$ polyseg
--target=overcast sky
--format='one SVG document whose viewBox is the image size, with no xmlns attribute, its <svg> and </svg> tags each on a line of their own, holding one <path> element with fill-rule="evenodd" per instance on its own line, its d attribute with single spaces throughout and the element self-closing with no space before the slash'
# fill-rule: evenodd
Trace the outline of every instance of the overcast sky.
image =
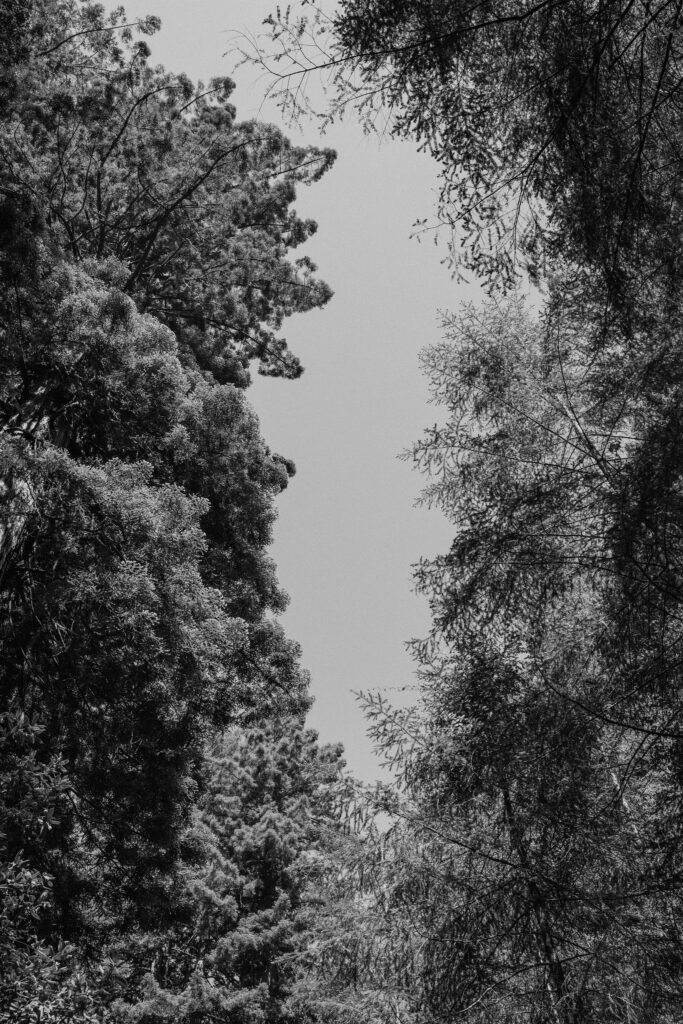
<svg viewBox="0 0 683 1024">
<path fill-rule="evenodd" d="M 363 778 L 371 779 L 379 773 L 353 691 L 375 689 L 400 699 L 403 688 L 414 685 L 413 663 L 404 648 L 405 641 L 428 631 L 428 613 L 423 601 L 412 594 L 411 563 L 447 547 L 451 531 L 439 513 L 413 507 L 422 483 L 418 475 L 396 457 L 439 415 L 431 405 L 418 366 L 419 349 L 439 339 L 438 310 L 454 309 L 468 294 L 455 285 L 441 261 L 445 253 L 430 241 L 410 239 L 413 223 L 435 210 L 436 171 L 431 161 L 408 144 L 366 136 L 351 122 L 330 129 L 323 143 L 339 151 L 337 166 L 318 184 L 300 192 L 296 210 L 319 223 L 318 235 L 302 249 L 319 264 L 319 273 L 336 292 L 327 308 L 290 319 L 284 330 L 291 349 L 302 358 L 306 372 L 297 382 L 257 378 L 249 393 L 269 446 L 296 461 L 297 475 L 281 498 L 273 550 L 281 583 L 292 599 L 282 620 L 290 636 L 302 643 L 304 664 L 311 672 L 315 705 L 309 720 L 325 741 L 343 741 L 350 769 Z M 275 4 L 264 0 L 128 0 L 128 15 L 159 14 L 163 30 L 150 40 L 154 60 L 195 79 L 230 73 L 238 85 L 233 98 L 240 118 L 259 117 L 282 124 L 274 107 L 261 107 L 266 84 L 247 68 L 235 72 L 227 52 L 235 31 L 256 32 Z M 320 144 L 312 125 L 302 140 Z"/>
</svg>

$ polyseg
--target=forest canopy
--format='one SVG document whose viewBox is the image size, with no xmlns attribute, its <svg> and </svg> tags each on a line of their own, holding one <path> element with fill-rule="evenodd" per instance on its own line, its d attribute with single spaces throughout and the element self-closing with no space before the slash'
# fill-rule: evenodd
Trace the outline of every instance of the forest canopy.
<svg viewBox="0 0 683 1024">
<path fill-rule="evenodd" d="M 421 695 L 414 709 L 394 709 L 378 694 L 365 698 L 376 742 L 397 773 L 397 784 L 375 798 L 374 807 L 392 820 L 355 876 L 364 913 L 351 960 L 338 955 L 320 968 L 326 984 L 357 1013 L 372 1012 L 384 1020 L 508 1022 L 675 1021 L 681 997 L 680 899 L 681 717 L 681 351 L 680 102 L 682 30 L 680 5 L 609 0 L 538 3 L 345 0 L 332 9 L 317 1 L 275 11 L 257 60 L 271 68 L 283 108 L 294 117 L 307 113 L 306 80 L 319 71 L 328 87 L 327 120 L 354 114 L 429 152 L 439 164 L 442 185 L 437 220 L 452 230 L 451 262 L 457 272 L 476 275 L 492 296 L 486 304 L 444 316 L 443 342 L 424 351 L 424 371 L 446 418 L 417 442 L 409 457 L 427 477 L 424 501 L 448 517 L 454 538 L 447 552 L 418 564 L 415 585 L 429 600 L 433 624 L 428 636 L 413 644 Z"/>
<path fill-rule="evenodd" d="M 679 1 L 343 0 L 329 13 L 315 0 L 272 13 L 255 59 L 274 70 L 281 103 L 295 117 L 308 106 L 305 78 L 317 68 L 329 76 L 324 121 L 355 111 L 367 128 L 383 117 L 396 135 L 433 155 L 442 173 L 437 219 L 450 230 L 452 267 L 482 281 L 487 300 L 443 315 L 441 341 L 422 352 L 422 367 L 443 416 L 405 456 L 425 475 L 424 502 L 442 512 L 453 534 L 448 550 L 415 566 L 415 585 L 430 605 L 430 631 L 412 644 L 419 693 L 413 707 L 393 707 L 379 691 L 363 698 L 371 735 L 393 779 L 369 788 L 346 775 L 340 746 L 322 747 L 304 722 L 311 698 L 300 652 L 276 618 L 287 603 L 268 552 L 278 497 L 295 468 L 266 445 L 247 397 L 251 371 L 292 379 L 303 369 L 281 334 L 287 317 L 324 306 L 332 294 L 309 258 L 294 253 L 317 229 L 293 210 L 297 187 L 316 183 L 335 160 L 328 148 L 293 145 L 276 126 L 238 120 L 229 77 L 196 84 L 151 63 L 149 40 L 160 24 L 78 0 L 0 1 L 0 319 L 0 1021 L 10 1024 L 357 1024 L 677 1024 L 683 992 L 683 705 L 683 418 L 681 172 L 683 18 Z"/>
<path fill-rule="evenodd" d="M 292 462 L 268 449 L 244 393 L 254 362 L 262 373 L 295 378 L 303 368 L 280 334 L 286 317 L 324 305 L 332 293 L 308 258 L 293 253 L 317 228 L 293 212 L 296 188 L 316 182 L 335 160 L 331 150 L 294 146 L 272 125 L 237 120 L 228 77 L 197 85 L 150 63 L 149 38 L 159 19 L 128 23 L 122 10 L 70 0 L 3 1 L 0 91 L 0 647 L 1 850 L 0 1019 L 7 1022 L 165 1019 L 186 1011 L 194 1022 L 203 960 L 218 938 L 238 947 L 269 924 L 274 933 L 249 967 L 214 967 L 211 1002 L 244 1007 L 245 1019 L 287 999 L 287 971 L 276 982 L 274 960 L 293 947 L 301 888 L 296 866 L 303 844 L 315 844 L 315 816 L 333 815 L 340 754 L 319 752 L 303 721 L 310 699 L 298 648 L 274 617 L 286 603 L 268 552 L 277 497 L 295 471 Z M 215 808 L 209 795 L 232 773 L 244 785 L 243 813 L 231 784 L 227 808 Z M 226 901 L 219 934 L 195 901 L 198 886 L 216 910 Z M 283 782 L 261 765 L 271 757 Z M 253 838 L 245 833 L 251 803 Z"/>
</svg>

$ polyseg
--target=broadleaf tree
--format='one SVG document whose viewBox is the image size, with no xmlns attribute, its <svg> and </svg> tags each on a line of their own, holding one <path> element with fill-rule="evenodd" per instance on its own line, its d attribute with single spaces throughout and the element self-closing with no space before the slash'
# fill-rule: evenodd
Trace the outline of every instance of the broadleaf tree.
<svg viewBox="0 0 683 1024">
<path fill-rule="evenodd" d="M 681 294 L 680 153 L 680 5 L 620 2 L 396 4 L 375 0 L 347 0 L 327 20 L 319 3 L 274 15 L 270 26 L 286 101 L 299 94 L 300 75 L 321 66 L 333 74 L 332 116 L 352 104 L 370 121 L 386 111 L 397 133 L 430 151 L 444 174 L 440 218 L 455 229 L 455 264 L 477 273 L 491 291 L 513 291 L 532 279 L 544 312 L 539 323 L 513 310 L 448 323 L 449 344 L 428 356 L 428 368 L 451 417 L 416 449 L 416 462 L 435 474 L 428 494 L 453 522 L 455 539 L 446 555 L 418 567 L 417 584 L 431 599 L 434 623 L 429 639 L 415 647 L 423 683 L 422 725 L 412 754 L 385 712 L 374 715 L 379 739 L 393 755 L 413 804 L 409 835 L 426 843 L 441 819 L 448 827 L 413 882 L 398 885 L 409 919 L 424 911 L 424 933 L 404 948 L 420 958 L 427 992 L 430 1012 L 450 1018 L 455 1010 L 474 1019 L 673 1020 L 680 995 L 680 944 L 675 923 L 680 890 L 680 523 L 681 432 L 679 415 Z M 446 856 L 452 892 L 423 889 Z M 409 975 L 387 969 L 387 985 Z M 475 903 L 462 904 L 462 890 L 478 893 Z"/>
</svg>

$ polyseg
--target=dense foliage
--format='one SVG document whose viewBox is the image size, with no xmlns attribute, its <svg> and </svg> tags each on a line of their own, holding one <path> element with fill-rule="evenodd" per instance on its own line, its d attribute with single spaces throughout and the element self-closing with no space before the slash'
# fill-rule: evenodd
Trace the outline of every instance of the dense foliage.
<svg viewBox="0 0 683 1024">
<path fill-rule="evenodd" d="M 681 67 L 680 10 L 676 0 L 636 5 L 629 0 L 569 0 L 560 4 L 550 0 L 418 1 L 343 0 L 330 15 L 320 1 L 280 10 L 271 24 L 284 102 L 301 105 L 301 77 L 320 67 L 329 71 L 333 117 L 350 104 L 360 110 L 370 127 L 379 111 L 388 110 L 394 132 L 419 144 L 437 159 L 443 176 L 440 216 L 457 229 L 453 256 L 457 264 L 476 271 L 495 287 L 510 285 L 522 265 L 542 276 L 559 256 L 598 266 L 610 286 L 610 299 L 623 303 L 654 276 L 674 285 L 680 261 L 680 155 L 677 145 L 681 122 L 680 77 Z"/>
<path fill-rule="evenodd" d="M 290 720 L 266 729 L 227 733 L 211 750 L 209 783 L 199 805 L 195 832 L 207 851 L 201 867 L 187 870 L 183 917 L 179 914 L 175 928 L 160 937 L 142 936 L 137 955 L 148 970 L 139 987 L 143 992 L 135 1001 L 129 997 L 114 1004 L 114 1020 L 157 1024 L 171 1020 L 191 1024 L 218 1019 L 247 1024 L 252 1021 L 293 1021 L 298 1019 L 298 982 L 311 931 L 311 895 L 307 885 L 317 861 L 338 830 L 345 799 L 345 784 L 341 774 L 343 765 L 337 748 L 319 749 L 314 736 Z"/>
<path fill-rule="evenodd" d="M 292 211 L 296 185 L 315 182 L 333 162 L 333 152 L 294 146 L 270 125 L 237 122 L 228 78 L 197 86 L 150 63 L 146 38 L 159 25 L 155 18 L 130 26 L 123 12 L 75 0 L 3 0 L 0 90 L 0 812 L 0 948 L 3 954 L 0 1021 L 100 1020 L 115 999 L 133 1000 L 143 957 L 130 936 L 145 936 L 143 947 L 172 942 L 214 854 L 194 823 L 199 800 L 227 781 L 206 750 L 252 743 L 250 728 L 270 723 L 267 743 L 300 743 L 285 786 L 301 787 L 301 801 L 278 808 L 282 818 L 309 840 L 326 805 L 305 803 L 305 786 L 324 785 L 325 758 L 299 730 L 310 699 L 298 649 L 272 616 L 286 604 L 267 551 L 278 496 L 295 468 L 266 447 L 244 393 L 253 360 L 264 373 L 294 378 L 302 368 L 279 333 L 286 316 L 325 304 L 331 294 L 308 258 L 290 255 L 317 227 Z M 257 883 L 258 867 L 237 863 L 225 899 Z M 262 909 L 268 912 L 294 886 L 275 877 Z M 291 841 L 281 871 L 295 861 L 304 840 Z M 189 985 L 191 970 L 182 967 L 175 987 Z M 225 844 L 238 824 L 221 825 Z M 200 955 L 191 944 L 179 959 Z"/>
<path fill-rule="evenodd" d="M 414 463 L 428 475 L 426 498 L 453 522 L 454 538 L 448 553 L 417 566 L 417 586 L 430 600 L 434 627 L 414 648 L 422 686 L 422 701 L 410 714 L 393 711 L 372 697 L 368 707 L 377 740 L 399 773 L 399 788 L 382 803 L 394 821 L 381 843 L 372 843 L 357 890 L 375 925 L 354 933 L 359 956 L 321 964 L 322 977 L 386 1019 L 567 1022 L 677 1021 L 683 984 L 680 929 L 683 706 L 681 702 L 682 513 L 681 346 L 680 89 L 683 40 L 680 3 L 634 4 L 626 0 L 555 3 L 344 0 L 328 18 L 316 2 L 272 17 L 271 28 L 287 103 L 297 102 L 301 73 L 326 67 L 332 81 L 331 117 L 350 104 L 370 123 L 386 109 L 396 133 L 433 153 L 442 170 L 441 219 L 453 227 L 455 265 L 476 272 L 498 299 L 487 307 L 445 320 L 445 342 L 424 354 L 426 372 L 448 419 L 414 447 Z M 514 292 L 529 277 L 537 284 L 536 312 L 524 310 Z"/>
<path fill-rule="evenodd" d="M 407 455 L 428 478 L 425 498 L 453 524 L 449 551 L 416 567 L 416 583 L 431 605 L 432 629 L 414 648 L 421 690 L 417 707 L 397 710 L 371 694 L 365 704 L 377 745 L 397 777 L 365 793 L 345 779 L 338 749 L 320 749 L 303 724 L 309 697 L 297 650 L 272 617 L 285 603 L 267 552 L 276 499 L 294 468 L 266 447 L 245 396 L 252 362 L 264 373 L 294 378 L 302 369 L 279 333 L 287 315 L 323 305 L 330 295 L 309 260 L 289 255 L 316 229 L 291 209 L 297 185 L 316 181 L 334 159 L 330 151 L 292 146 L 273 126 L 237 122 L 227 78 L 199 86 L 151 65 L 146 40 L 157 19 L 136 24 L 79 0 L 0 0 L 6 32 L 0 42 L 0 953 L 0 1021 L 140 1024 L 299 1021 L 507 1024 L 675 1024 L 683 994 L 682 883 L 683 401 L 680 155 L 681 3 L 552 2 L 343 0 L 330 18 L 311 0 L 270 18 L 271 38 L 284 65 L 284 102 L 296 111 L 302 74 L 322 63 L 333 77 L 329 118 L 353 104 L 368 124 L 388 110 L 396 133 L 433 153 L 443 172 L 439 218 L 454 230 L 454 263 L 479 275 L 495 299 L 444 319 L 444 341 L 423 354 L 424 369 L 445 417 Z M 526 306 L 517 291 L 526 280 L 538 288 Z"/>
</svg>

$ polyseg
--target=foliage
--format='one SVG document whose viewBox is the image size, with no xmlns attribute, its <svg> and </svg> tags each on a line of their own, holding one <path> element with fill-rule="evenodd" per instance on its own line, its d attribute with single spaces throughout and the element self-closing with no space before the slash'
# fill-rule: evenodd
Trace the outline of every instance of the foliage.
<svg viewBox="0 0 683 1024">
<path fill-rule="evenodd" d="M 108 864 L 120 859 L 136 877 L 145 875 L 145 844 L 151 841 L 150 863 L 160 866 L 175 846 L 175 807 L 187 805 L 189 773 L 195 773 L 207 725 L 231 721 L 238 707 L 264 706 L 257 688 L 272 659 L 278 630 L 260 621 L 265 610 L 282 604 L 270 564 L 263 554 L 273 516 L 270 499 L 286 483 L 286 472 L 258 438 L 256 420 L 233 385 L 211 385 L 181 368 L 173 334 L 148 315 L 139 315 L 129 297 L 84 270 L 59 263 L 42 278 L 35 317 L 21 324 L 31 343 L 21 344 L 22 382 L 15 363 L 8 366 L 9 404 L 18 410 L 9 423 L 3 450 L 3 478 L 16 503 L 18 479 L 25 506 L 21 514 L 21 558 L 14 557 L 5 574 L 2 685 L 6 697 L 49 715 L 52 750 L 63 751 L 79 780 L 80 824 Z M 297 651 L 279 643 L 283 687 L 299 702 L 296 668 L 285 669 Z M 33 401 L 21 402 L 14 397 L 36 366 L 44 383 L 32 388 Z M 64 412 L 48 419 L 43 410 L 52 406 Z"/>
<path fill-rule="evenodd" d="M 637 5 L 619 0 L 591 3 L 388 3 L 381 0 L 345 0 L 328 20 L 317 3 L 273 15 L 270 32 L 282 73 L 284 103 L 299 95 L 302 74 L 327 67 L 332 85 L 331 117 L 351 103 L 370 124 L 386 111 L 396 134 L 413 139 L 440 161 L 443 177 L 440 217 L 458 230 L 453 258 L 495 289 L 511 290 L 523 270 L 542 288 L 543 316 L 538 322 L 513 306 L 447 320 L 447 341 L 426 355 L 427 373 L 449 416 L 414 449 L 415 462 L 431 476 L 426 496 L 453 524 L 454 540 L 447 554 L 418 566 L 417 585 L 430 599 L 434 625 L 427 640 L 415 645 L 424 697 L 411 719 L 370 704 L 377 739 L 402 776 L 388 856 L 369 860 L 367 897 L 372 905 L 385 1016 L 508 1021 L 674 1021 L 680 999 L 680 779 L 681 437 L 680 416 L 681 230 L 680 209 L 680 4 Z M 366 986 L 378 976 L 365 966 Z"/>
<path fill-rule="evenodd" d="M 276 87 L 287 107 L 296 113 L 304 78 L 318 70 L 327 73 L 328 117 L 340 116 L 348 105 L 359 111 L 368 127 L 389 118 L 394 134 L 413 140 L 438 160 L 443 178 L 439 220 L 457 229 L 451 255 L 457 267 L 475 272 L 492 287 L 511 287 L 522 264 L 541 279 L 558 254 L 593 265 L 605 278 L 612 300 L 629 310 L 639 301 L 643 279 L 659 278 L 674 288 L 679 281 L 680 157 L 675 143 L 680 131 L 681 8 L 672 0 L 656 5 L 617 0 L 554 2 L 491 0 L 476 4 L 441 0 L 407 3 L 390 0 L 345 0 L 329 14 L 324 3 L 307 3 L 277 11 L 271 19 L 271 41 L 261 60 L 279 76 Z"/>
<path fill-rule="evenodd" d="M 265 373 L 296 377 L 302 369 L 279 335 L 285 316 L 323 305 L 331 294 L 308 259 L 289 256 L 316 228 L 291 210 L 296 184 L 315 182 L 334 160 L 332 152 L 294 147 L 272 126 L 236 122 L 228 79 L 197 86 L 148 63 L 148 44 L 134 35 L 154 32 L 157 18 L 128 26 L 123 12 L 73 0 L 39 0 L 20 6 L 6 0 L 1 9 L 16 31 L 5 47 L 0 92 L 0 746 L 5 755 L 0 823 L 1 949 L 14 947 L 0 997 L 8 1021 L 26 1020 L 87 1021 L 98 1019 L 134 967 L 107 954 L 126 934 L 175 928 L 184 911 L 180 867 L 201 864 L 203 847 L 192 842 L 191 815 L 207 781 L 206 750 L 223 730 L 276 716 L 301 718 L 310 701 L 297 647 L 270 616 L 286 605 L 267 551 L 278 496 L 295 468 L 267 448 L 243 392 L 254 358 Z"/>
<path fill-rule="evenodd" d="M 27 32 L 31 41 L 28 59 L 17 72 L 17 88 L 6 104 L 0 135 L 5 194 L 35 203 L 61 248 L 75 259 L 116 257 L 127 266 L 121 288 L 133 296 L 141 311 L 150 312 L 175 329 L 184 358 L 212 371 L 220 380 L 246 384 L 248 362 L 257 357 L 264 373 L 296 377 L 302 368 L 277 335 L 285 316 L 324 304 L 332 292 L 313 277 L 315 269 L 306 256 L 292 262 L 286 256 L 315 232 L 315 222 L 301 221 L 291 209 L 296 184 L 316 181 L 333 162 L 334 152 L 295 147 L 273 127 L 252 122 L 238 123 L 229 99 L 233 86 L 229 78 L 194 87 L 184 75 L 172 75 L 148 64 L 149 48 L 144 40 L 134 41 L 120 9 L 105 18 L 103 7 L 71 0 L 34 0 Z M 158 23 L 153 17 L 137 27 L 151 33 Z"/>
<path fill-rule="evenodd" d="M 430 601 L 433 623 L 429 638 L 414 645 L 422 687 L 418 707 L 400 712 L 372 695 L 365 701 L 376 742 L 398 773 L 399 788 L 369 800 L 369 809 L 390 816 L 383 837 L 369 838 L 352 874 L 361 925 L 355 928 L 338 894 L 338 919 L 350 922 L 347 940 L 320 967 L 323 983 L 379 1019 L 502 1021 L 674 1021 L 681 995 L 680 891 L 680 602 L 679 485 L 680 464 L 669 447 L 677 442 L 677 358 L 666 363 L 667 335 L 639 337 L 642 358 L 656 351 L 667 367 L 667 400 L 653 361 L 650 374 L 633 372 L 637 349 L 625 350 L 618 331 L 596 356 L 590 311 L 601 296 L 571 275 L 555 279 L 550 303 L 540 318 L 513 304 L 468 311 L 445 322 L 446 340 L 423 355 L 435 399 L 445 406 L 448 418 L 417 443 L 411 457 L 430 478 L 424 500 L 444 511 L 454 527 L 450 551 L 418 566 L 416 583 Z M 662 445 L 669 455 L 666 475 L 659 469 Z"/>
<path fill-rule="evenodd" d="M 339 749 L 317 747 L 315 734 L 290 721 L 244 732 L 230 731 L 214 744 L 210 760 L 210 780 L 200 804 L 195 830 L 207 853 L 198 866 L 186 869 L 185 917 L 172 932 L 158 937 L 148 935 L 138 948 L 149 972 L 139 981 L 137 999 L 130 992 L 113 1007 L 113 1019 L 153 1024 L 172 1019 L 193 1024 L 223 1018 L 241 1022 L 293 1020 L 296 1016 L 294 994 L 299 962 L 311 938 L 313 922 L 305 900 L 305 885 L 338 823 L 340 800 L 344 787 Z"/>
<path fill-rule="evenodd" d="M 61 1022 L 66 1018 L 86 1024 L 96 1019 L 89 1013 L 93 1006 L 84 972 L 73 947 L 62 942 L 56 951 L 38 934 L 50 905 L 52 877 L 31 864 L 37 847 L 58 845 L 57 833 L 64 803 L 69 799 L 71 784 L 59 758 L 46 765 L 38 756 L 40 738 L 45 728 L 14 708 L 2 715 L 0 733 L 0 950 L 3 967 L 0 983 L 0 1021 L 7 1024 L 29 1024 L 37 1019 Z M 19 835 L 25 845 L 22 852 L 11 854 Z"/>
</svg>

